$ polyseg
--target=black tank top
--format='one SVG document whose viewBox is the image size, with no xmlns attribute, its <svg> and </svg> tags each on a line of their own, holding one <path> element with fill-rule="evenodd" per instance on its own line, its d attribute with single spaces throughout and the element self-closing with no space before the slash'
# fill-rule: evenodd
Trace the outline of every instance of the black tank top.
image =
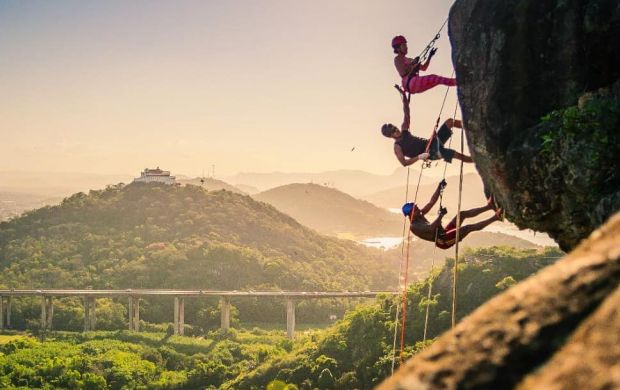
<svg viewBox="0 0 620 390">
<path fill-rule="evenodd" d="M 420 154 L 425 152 L 428 140 L 418 137 L 412 135 L 409 130 L 404 130 L 399 140 L 395 141 L 395 144 L 400 146 L 404 155 L 407 157 L 412 158 L 417 156 Z"/>
</svg>

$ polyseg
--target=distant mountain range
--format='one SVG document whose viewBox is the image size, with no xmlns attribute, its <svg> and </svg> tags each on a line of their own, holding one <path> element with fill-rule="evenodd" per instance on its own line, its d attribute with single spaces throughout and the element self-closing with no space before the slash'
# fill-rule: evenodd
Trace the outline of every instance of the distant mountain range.
<svg viewBox="0 0 620 390">
<path fill-rule="evenodd" d="M 462 209 L 483 206 L 486 202 L 481 178 L 476 174 L 465 174 L 463 178 Z M 368 194 L 362 198 L 380 207 L 389 208 L 396 208 L 401 207 L 404 201 L 406 186 L 402 184 L 388 189 Z M 458 201 L 459 176 L 451 176 L 446 178 L 448 185 L 444 191 L 443 205 L 448 208 L 450 212 L 456 212 Z M 435 178 L 429 183 L 422 183 L 419 188 L 417 199 L 418 203 L 424 204 L 429 200 L 436 189 L 441 178 Z M 409 187 L 409 201 L 413 201 L 415 195 L 417 183 L 411 183 Z"/>
<path fill-rule="evenodd" d="M 10 171 L 0 171 L 0 191 L 22 193 L 45 197 L 63 197 L 68 196 L 76 192 L 87 192 L 92 189 L 97 189 L 104 188 L 110 184 L 115 184 L 121 182 L 126 183 L 130 183 L 134 177 L 124 174 L 101 174 L 62 172 L 32 172 Z"/>
<path fill-rule="evenodd" d="M 402 237 L 403 219 L 402 214 L 390 212 L 361 199 L 357 199 L 336 189 L 309 183 L 303 184 L 296 183 L 278 187 L 252 196 L 255 199 L 271 204 L 280 211 L 294 218 L 302 224 L 327 235 L 358 240 L 386 237 Z M 508 233 L 483 231 L 474 233 L 464 241 L 463 247 L 483 247 L 497 245 L 504 245 L 519 248 L 537 248 L 537 244 Z M 465 175 L 464 180 L 464 195 L 463 208 L 485 205 L 480 182 L 476 190 L 477 175 Z M 450 209 L 447 221 L 455 215 L 458 189 L 450 186 L 446 187 L 444 204 Z M 421 186 L 419 198 L 427 201 L 436 184 Z M 421 247 L 428 247 L 426 252 L 432 252 L 432 243 L 420 242 Z M 489 217 L 491 213 L 487 212 L 476 219 L 468 220 L 470 222 Z M 458 186 L 458 178 L 454 178 Z"/>
<path fill-rule="evenodd" d="M 321 233 L 344 238 L 359 239 L 382 236 L 400 236 L 402 232 L 402 220 L 399 215 L 387 212 L 386 208 L 399 208 L 404 203 L 406 170 L 398 169 L 391 175 L 377 175 L 365 172 L 344 170 L 318 173 L 281 173 L 261 174 L 245 173 L 229 177 L 230 180 L 247 180 L 245 184 L 232 185 L 225 181 L 212 178 L 189 178 L 180 174 L 176 175 L 179 183 L 196 185 L 209 191 L 226 190 L 231 192 L 250 194 L 256 199 L 272 204 L 276 208 Z M 0 219 L 15 217 L 24 211 L 55 203 L 69 193 L 104 187 L 120 177 L 123 182 L 131 182 L 133 177 L 118 175 L 94 175 L 79 173 L 40 173 L 0 172 L 1 190 L 7 187 L 12 196 L 0 198 Z M 485 203 L 481 180 L 477 174 L 466 174 L 464 178 L 462 208 L 478 207 Z M 448 208 L 450 218 L 456 212 L 458 195 L 458 176 L 449 176 L 443 204 Z M 434 191 L 440 178 L 423 177 L 418 193 L 418 203 L 425 203 Z M 274 184 L 296 178 L 310 179 L 304 184 L 294 184 L 288 183 L 259 193 L 258 187 L 270 187 Z M 419 172 L 412 169 L 410 175 L 409 201 L 413 200 Z M 352 192 L 343 191 L 341 187 L 348 188 Z"/>
<path fill-rule="evenodd" d="M 252 196 L 253 198 L 271 204 L 279 210 L 291 216 L 301 223 L 322 233 L 334 236 L 370 237 L 380 235 L 398 235 L 402 233 L 402 217 L 365 201 L 357 199 L 336 189 L 312 183 L 302 184 L 295 183 L 277 187 Z"/>
<path fill-rule="evenodd" d="M 226 182 L 236 185 L 241 184 L 255 187 L 262 191 L 292 183 L 312 183 L 332 187 L 351 195 L 359 198 L 380 190 L 399 186 L 406 181 L 407 172 L 405 168 L 398 168 L 390 175 L 381 175 L 355 170 L 341 170 L 312 173 L 286 173 L 282 172 L 264 173 L 241 173 L 223 178 Z M 414 168 L 412 168 L 410 173 L 411 177 L 417 177 L 419 171 Z M 422 177 L 422 184 L 432 182 L 430 178 Z"/>
</svg>

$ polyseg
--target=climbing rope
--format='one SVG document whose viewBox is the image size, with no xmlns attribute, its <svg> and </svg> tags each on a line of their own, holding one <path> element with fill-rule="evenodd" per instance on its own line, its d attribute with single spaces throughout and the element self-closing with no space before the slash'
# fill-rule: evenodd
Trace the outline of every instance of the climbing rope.
<svg viewBox="0 0 620 390">
<path fill-rule="evenodd" d="M 403 221 L 403 226 L 401 246 L 401 258 L 400 267 L 397 286 L 398 285 L 400 289 L 402 283 L 403 273 L 403 260 L 405 253 L 405 231 L 407 223 L 406 216 Z M 400 305 L 397 304 L 396 307 L 395 322 L 393 343 L 391 373 L 394 374 L 395 364 L 395 359 L 396 343 L 398 331 L 398 326 L 397 326 L 399 314 Z M 410 174 L 410 167 L 407 167 L 406 192 L 405 190 L 405 203 L 407 203 L 408 199 L 409 184 Z"/>
<path fill-rule="evenodd" d="M 440 38 L 440 34 L 443 29 L 447 23 L 449 19 L 447 17 L 446 19 L 441 26 L 437 32 L 434 37 L 429 43 L 422 51 L 419 56 L 419 63 L 423 63 L 428 57 L 428 55 L 431 49 L 434 48 L 436 41 Z"/>
<path fill-rule="evenodd" d="M 435 256 L 437 248 L 437 241 L 439 229 L 435 231 L 435 244 L 433 248 L 432 257 L 432 261 L 428 279 L 428 285 L 427 302 L 425 310 L 425 316 L 423 336 L 423 341 L 425 341 L 427 337 L 428 325 L 429 320 L 430 302 L 432 295 L 432 287 L 434 282 L 432 272 L 435 266 Z M 443 205 L 443 189 L 440 193 L 439 204 L 439 208 L 441 209 Z M 445 180 L 447 168 L 447 160 L 444 164 L 444 168 L 442 178 L 442 180 Z M 458 97 L 457 99 L 452 118 L 455 119 L 458 108 Z M 449 141 L 448 149 L 450 148 L 452 140 L 452 136 Z"/>
<path fill-rule="evenodd" d="M 456 321 L 457 299 L 457 285 L 459 250 L 460 231 L 461 219 L 460 213 L 461 209 L 462 192 L 463 176 L 463 162 L 461 159 L 460 170 L 459 193 L 458 201 L 457 218 L 456 236 L 455 253 L 454 270 L 453 277 L 452 300 L 452 304 L 451 327 L 454 328 Z M 465 153 L 464 152 L 464 130 L 462 127 L 461 132 L 461 154 Z"/>
<path fill-rule="evenodd" d="M 404 278 L 402 300 L 402 310 L 401 329 L 400 348 L 400 352 L 399 357 L 402 364 L 404 359 L 405 335 L 405 331 L 407 308 L 407 293 L 409 262 L 409 251 L 411 239 L 411 231 L 412 230 L 408 229 L 407 239 L 406 262 Z"/>
<path fill-rule="evenodd" d="M 402 289 L 401 304 L 396 306 L 395 324 L 398 323 L 399 312 L 401 312 L 401 323 L 400 352 L 399 356 L 402 363 L 404 356 L 405 336 L 407 299 L 407 288 L 409 269 L 409 253 L 411 237 L 411 229 L 408 230 L 406 245 L 404 241 L 407 216 L 405 218 L 403 229 L 403 241 L 401 245 L 401 262 L 399 274 L 399 287 L 402 281 Z M 450 86 L 448 86 L 441 105 L 431 138 L 429 138 L 425 149 L 425 153 L 429 152 L 432 141 L 435 138 L 437 130 L 446 101 Z M 430 167 L 430 164 L 422 163 L 414 197 L 414 204 L 416 204 L 423 171 L 425 168 Z M 398 326 L 395 325 L 392 356 L 392 375 L 395 367 L 396 345 L 396 339 L 398 332 Z M 406 204 L 408 201 L 408 197 L 410 170 L 408 166 L 405 200 Z M 402 95 L 405 92 L 397 85 L 394 86 Z M 403 262 L 405 265 L 403 273 Z M 398 309 L 402 306 L 402 310 Z M 405 95 L 406 99 L 409 96 Z"/>
</svg>

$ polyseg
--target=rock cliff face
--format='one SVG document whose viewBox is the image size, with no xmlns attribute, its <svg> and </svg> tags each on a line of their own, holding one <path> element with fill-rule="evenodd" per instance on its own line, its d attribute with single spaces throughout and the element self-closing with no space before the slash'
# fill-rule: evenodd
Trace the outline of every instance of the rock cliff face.
<svg viewBox="0 0 620 390">
<path fill-rule="evenodd" d="M 620 208 L 620 4 L 617 0 L 457 0 L 450 13 L 450 36 L 464 122 L 468 131 L 468 144 L 477 167 L 487 187 L 493 190 L 500 204 L 506 209 L 507 217 L 519 226 L 546 232 L 558 242 L 563 250 L 570 250 Z"/>
<path fill-rule="evenodd" d="M 409 361 L 380 386 L 381 390 L 404 389 L 620 389 L 620 211 L 620 125 L 620 0 L 456 0 L 450 14 L 450 38 L 469 148 L 484 182 L 507 212 L 508 219 L 520 226 L 547 232 L 567 251 L 576 247 L 568 256 L 491 300 L 460 322 L 421 353 Z"/>
</svg>

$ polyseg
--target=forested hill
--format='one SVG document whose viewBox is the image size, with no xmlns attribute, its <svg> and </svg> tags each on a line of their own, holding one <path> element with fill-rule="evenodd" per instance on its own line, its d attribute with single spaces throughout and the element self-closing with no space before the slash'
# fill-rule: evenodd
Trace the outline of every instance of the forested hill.
<svg viewBox="0 0 620 390">
<path fill-rule="evenodd" d="M 257 288 L 327 290 L 350 290 L 372 288 L 386 288 L 393 281 L 396 267 L 386 265 L 379 252 L 354 243 L 325 237 L 309 229 L 267 204 L 255 201 L 249 197 L 227 191 L 208 192 L 197 186 L 171 186 L 152 184 L 133 184 L 114 186 L 87 194 L 78 193 L 66 199 L 58 206 L 42 208 L 7 222 L 0 223 L 0 287 L 22 287 L 163 288 L 238 289 Z"/>
<path fill-rule="evenodd" d="M 398 235 L 402 234 L 402 217 L 365 201 L 357 199 L 336 189 L 320 185 L 308 183 L 302 184 L 296 183 L 282 186 L 254 195 L 255 199 L 266 202 L 296 219 L 300 222 L 323 233 L 333 235 L 345 233 L 357 236 Z"/>
</svg>

